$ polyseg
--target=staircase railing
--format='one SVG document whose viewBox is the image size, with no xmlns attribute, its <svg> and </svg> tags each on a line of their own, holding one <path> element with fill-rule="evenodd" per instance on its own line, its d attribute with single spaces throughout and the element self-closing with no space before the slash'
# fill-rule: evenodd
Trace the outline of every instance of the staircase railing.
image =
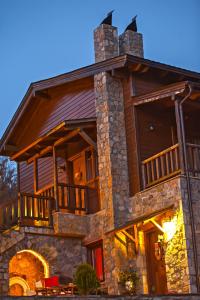
<svg viewBox="0 0 200 300">
<path fill-rule="evenodd" d="M 15 200 L 9 201 L 2 205 L 0 205 L 0 231 L 3 231 L 10 228 L 11 227 L 17 225 L 18 221 L 18 202 L 16 198 Z"/>
<path fill-rule="evenodd" d="M 34 221 L 43 221 L 47 222 L 50 227 L 52 224 L 52 213 L 55 208 L 55 201 L 53 197 L 44 196 L 35 194 L 25 193 L 19 193 L 19 219 L 21 224 L 26 225 L 32 226 L 36 225 Z"/>
</svg>

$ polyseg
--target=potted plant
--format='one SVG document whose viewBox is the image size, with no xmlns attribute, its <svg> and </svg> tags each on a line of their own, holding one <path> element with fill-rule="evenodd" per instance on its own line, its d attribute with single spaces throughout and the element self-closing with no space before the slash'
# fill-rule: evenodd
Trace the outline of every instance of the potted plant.
<svg viewBox="0 0 200 300">
<path fill-rule="evenodd" d="M 95 271 L 92 267 L 91 265 L 84 263 L 86 264 L 83 264 L 79 265 L 76 271 L 74 278 L 74 282 L 77 287 L 78 291 L 80 295 L 87 295 L 95 291 L 96 293 L 98 286 L 99 288 L 100 284 Z"/>
<path fill-rule="evenodd" d="M 127 293 L 131 295 L 136 294 L 137 289 L 139 280 L 139 277 L 135 269 L 129 268 L 129 269 L 121 271 L 120 270 L 119 277 L 119 282 L 125 289 Z"/>
</svg>

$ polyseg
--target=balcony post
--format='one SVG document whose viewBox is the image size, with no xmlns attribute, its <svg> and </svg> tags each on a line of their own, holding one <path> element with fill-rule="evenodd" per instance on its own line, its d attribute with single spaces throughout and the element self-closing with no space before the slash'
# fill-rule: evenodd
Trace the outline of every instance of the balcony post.
<svg viewBox="0 0 200 300">
<path fill-rule="evenodd" d="M 54 145 L 53 150 L 53 169 L 54 177 L 53 175 L 54 179 L 54 190 L 55 206 L 55 210 L 58 211 L 59 211 L 59 207 L 58 194 L 58 176 L 57 163 L 56 148 Z"/>
<path fill-rule="evenodd" d="M 34 160 L 34 193 L 36 193 L 38 189 L 38 160 L 36 157 Z"/>
<path fill-rule="evenodd" d="M 179 101 L 177 98 L 175 101 L 175 115 L 176 119 L 177 133 L 178 142 L 179 146 L 179 150 L 180 162 L 181 174 L 184 174 L 185 172 L 184 154 L 184 149 L 182 132 L 181 127 L 181 121 L 179 105 Z"/>
</svg>

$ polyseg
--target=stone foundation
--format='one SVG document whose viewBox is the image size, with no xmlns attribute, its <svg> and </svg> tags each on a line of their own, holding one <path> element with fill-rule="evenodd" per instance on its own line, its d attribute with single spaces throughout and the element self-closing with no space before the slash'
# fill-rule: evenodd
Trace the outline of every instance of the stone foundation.
<svg viewBox="0 0 200 300">
<path fill-rule="evenodd" d="M 13 256 L 14 257 L 17 252 L 22 250 L 29 249 L 34 251 L 42 256 L 49 266 L 49 272 L 50 276 L 57 274 L 62 274 L 68 277 L 72 278 L 76 268 L 81 263 L 86 261 L 86 251 L 85 247 L 82 247 L 82 243 L 81 239 L 75 238 L 68 238 L 53 236 L 42 235 L 37 235 L 29 233 L 24 233 L 24 239 L 17 243 L 6 251 L 0 255 L 0 294 L 5 294 L 8 292 L 9 278 L 9 263 Z"/>
</svg>

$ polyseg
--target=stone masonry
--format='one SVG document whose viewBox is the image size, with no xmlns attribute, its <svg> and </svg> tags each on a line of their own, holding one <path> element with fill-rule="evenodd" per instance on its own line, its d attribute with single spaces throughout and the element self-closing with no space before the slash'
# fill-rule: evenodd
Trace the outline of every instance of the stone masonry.
<svg viewBox="0 0 200 300">
<path fill-rule="evenodd" d="M 119 51 L 118 48 L 118 36 L 117 29 L 116 27 L 105 24 L 101 24 L 94 32 L 94 38 L 95 58 L 95 62 L 99 62 L 113 57 L 118 56 Z"/>
<path fill-rule="evenodd" d="M 119 36 L 119 55 L 128 54 L 140 57 L 144 57 L 143 42 L 143 38 L 141 33 L 135 32 L 130 30 L 126 30 L 124 33 Z"/>
<path fill-rule="evenodd" d="M 9 263 L 12 258 L 18 251 L 28 249 L 34 250 L 35 252 L 40 254 L 45 260 L 49 266 L 50 270 L 50 276 L 58 273 L 72 278 L 75 270 L 79 264 L 86 261 L 86 249 L 82 245 L 81 239 L 75 238 L 67 238 L 56 236 L 52 232 L 44 233 L 45 229 L 38 229 L 34 228 L 32 232 L 30 227 L 29 230 L 23 229 L 24 233 L 24 238 L 18 242 L 13 245 L 8 249 L 4 252 L 0 254 L 0 294 L 7 294 L 8 290 L 9 278 L 8 270 L 9 272 Z"/>
<path fill-rule="evenodd" d="M 101 208 L 106 210 L 107 217 L 106 226 L 107 230 L 111 230 L 114 226 L 118 226 L 122 224 L 127 216 L 128 212 L 129 193 L 128 176 L 127 153 L 124 115 L 123 94 L 122 85 L 120 80 L 112 77 L 109 73 L 101 73 L 95 76 L 95 90 L 96 102 L 97 124 L 97 138 L 98 148 L 99 166 L 100 188 Z"/>
</svg>

